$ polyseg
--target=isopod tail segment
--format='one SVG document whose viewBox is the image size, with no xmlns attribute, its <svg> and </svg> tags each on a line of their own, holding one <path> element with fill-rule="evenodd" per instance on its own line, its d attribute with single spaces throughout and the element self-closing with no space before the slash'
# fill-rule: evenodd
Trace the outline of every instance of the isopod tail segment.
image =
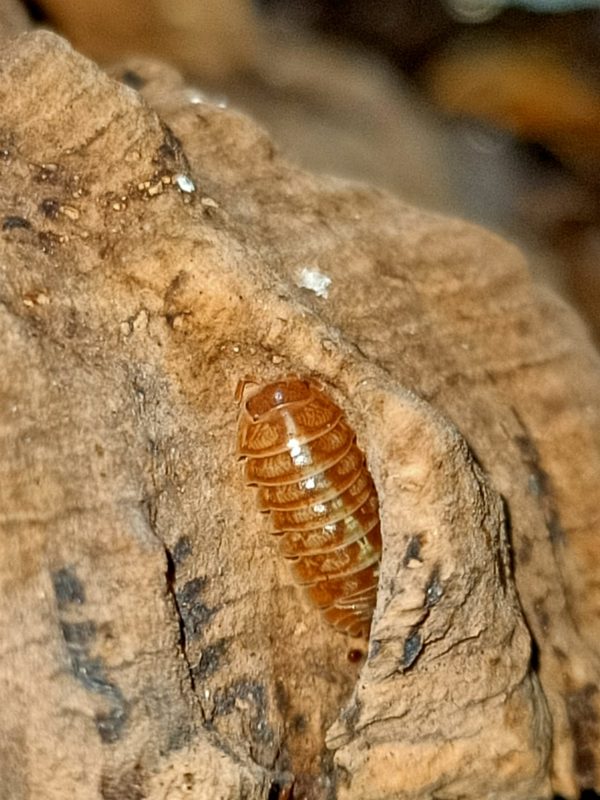
<svg viewBox="0 0 600 800">
<path fill-rule="evenodd" d="M 295 581 L 302 586 L 309 600 L 320 609 L 325 620 L 335 628 L 351 636 L 367 638 L 377 595 L 381 541 L 378 497 L 362 453 L 356 442 L 356 437 L 342 410 L 325 392 L 319 382 L 309 378 L 287 376 L 273 382 L 261 385 L 254 378 L 241 380 L 235 393 L 240 409 L 237 443 L 238 458 L 244 461 L 247 485 L 257 486 L 258 509 L 270 515 L 273 534 L 277 535 L 281 554 L 288 561 Z M 258 383 L 258 387 L 246 395 L 248 383 Z"/>
</svg>

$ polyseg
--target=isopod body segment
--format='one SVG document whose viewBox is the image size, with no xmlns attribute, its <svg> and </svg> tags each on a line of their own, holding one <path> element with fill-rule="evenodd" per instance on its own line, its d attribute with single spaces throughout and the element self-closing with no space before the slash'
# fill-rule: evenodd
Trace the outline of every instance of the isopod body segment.
<svg viewBox="0 0 600 800">
<path fill-rule="evenodd" d="M 288 560 L 294 578 L 332 626 L 349 635 L 367 637 L 376 599 L 381 540 L 377 493 L 355 435 L 342 411 L 313 380 L 290 376 L 260 387 L 245 397 L 241 405 L 237 446 L 238 456 L 245 461 L 245 474 L 248 485 L 256 486 L 259 510 L 269 513 L 282 556 Z"/>
</svg>

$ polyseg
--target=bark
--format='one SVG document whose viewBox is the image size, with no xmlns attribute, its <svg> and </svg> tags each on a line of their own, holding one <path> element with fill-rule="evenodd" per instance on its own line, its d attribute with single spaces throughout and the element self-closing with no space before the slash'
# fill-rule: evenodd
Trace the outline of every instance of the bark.
<svg viewBox="0 0 600 800">
<path fill-rule="evenodd" d="M 1 58 L 0 227 L 1 628 L 0 798 L 256 798 L 293 797 L 388 800 L 395 798 L 544 798 L 600 786 L 598 672 L 599 660 L 598 511 L 600 464 L 600 361 L 573 311 L 532 283 L 518 250 L 483 229 L 411 208 L 384 193 L 306 174 L 280 159 L 266 133 L 236 112 L 193 101 L 176 73 L 136 61 L 141 94 L 113 80 L 52 34 L 36 32 L 5 45 Z M 379 491 L 384 546 L 379 596 L 367 658 L 359 665 L 348 660 L 348 640 L 328 628 L 292 582 L 236 461 L 236 383 L 247 375 L 266 382 L 289 373 L 317 378 L 353 424 Z M 306 267 L 332 279 L 327 297 L 302 287 Z M 131 67 L 112 73 L 131 80 Z"/>
</svg>

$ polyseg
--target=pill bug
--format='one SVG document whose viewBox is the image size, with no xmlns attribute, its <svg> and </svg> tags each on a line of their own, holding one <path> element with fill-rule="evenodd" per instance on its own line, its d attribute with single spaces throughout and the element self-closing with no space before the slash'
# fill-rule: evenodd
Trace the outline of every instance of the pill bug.
<svg viewBox="0 0 600 800">
<path fill-rule="evenodd" d="M 237 444 L 238 457 L 245 462 L 246 484 L 258 487 L 258 506 L 261 511 L 270 513 L 273 532 L 278 538 L 280 552 L 289 562 L 293 577 L 331 625 L 348 635 L 367 637 L 376 599 L 381 542 L 377 493 L 354 433 L 341 410 L 313 380 L 289 376 L 258 388 L 241 400 L 248 381 L 240 381 L 236 395 L 241 404 Z"/>
</svg>

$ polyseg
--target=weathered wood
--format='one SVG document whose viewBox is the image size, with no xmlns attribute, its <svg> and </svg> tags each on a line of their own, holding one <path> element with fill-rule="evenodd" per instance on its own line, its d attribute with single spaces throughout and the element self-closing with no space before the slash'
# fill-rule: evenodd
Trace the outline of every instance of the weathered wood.
<svg viewBox="0 0 600 800">
<path fill-rule="evenodd" d="M 5 47 L 1 60 L 0 237 L 1 656 L 0 771 L 6 798 L 272 798 L 295 782 L 295 798 L 540 798 L 598 785 L 598 505 L 600 466 L 600 363 L 579 322 L 567 307 L 532 284 L 517 250 L 482 229 L 415 210 L 379 192 L 306 175 L 278 158 L 267 135 L 240 114 L 190 101 L 176 75 L 149 65 L 145 97 L 113 81 L 54 35 L 34 32 Z M 331 631 L 303 598 L 282 563 L 235 460 L 235 385 L 247 374 L 269 381 L 288 373 L 318 377 L 355 427 L 380 494 L 384 548 L 379 598 L 367 663 L 351 664 L 346 637 Z M 302 287 L 302 269 L 318 270 L 332 280 L 327 298 Z"/>
</svg>

